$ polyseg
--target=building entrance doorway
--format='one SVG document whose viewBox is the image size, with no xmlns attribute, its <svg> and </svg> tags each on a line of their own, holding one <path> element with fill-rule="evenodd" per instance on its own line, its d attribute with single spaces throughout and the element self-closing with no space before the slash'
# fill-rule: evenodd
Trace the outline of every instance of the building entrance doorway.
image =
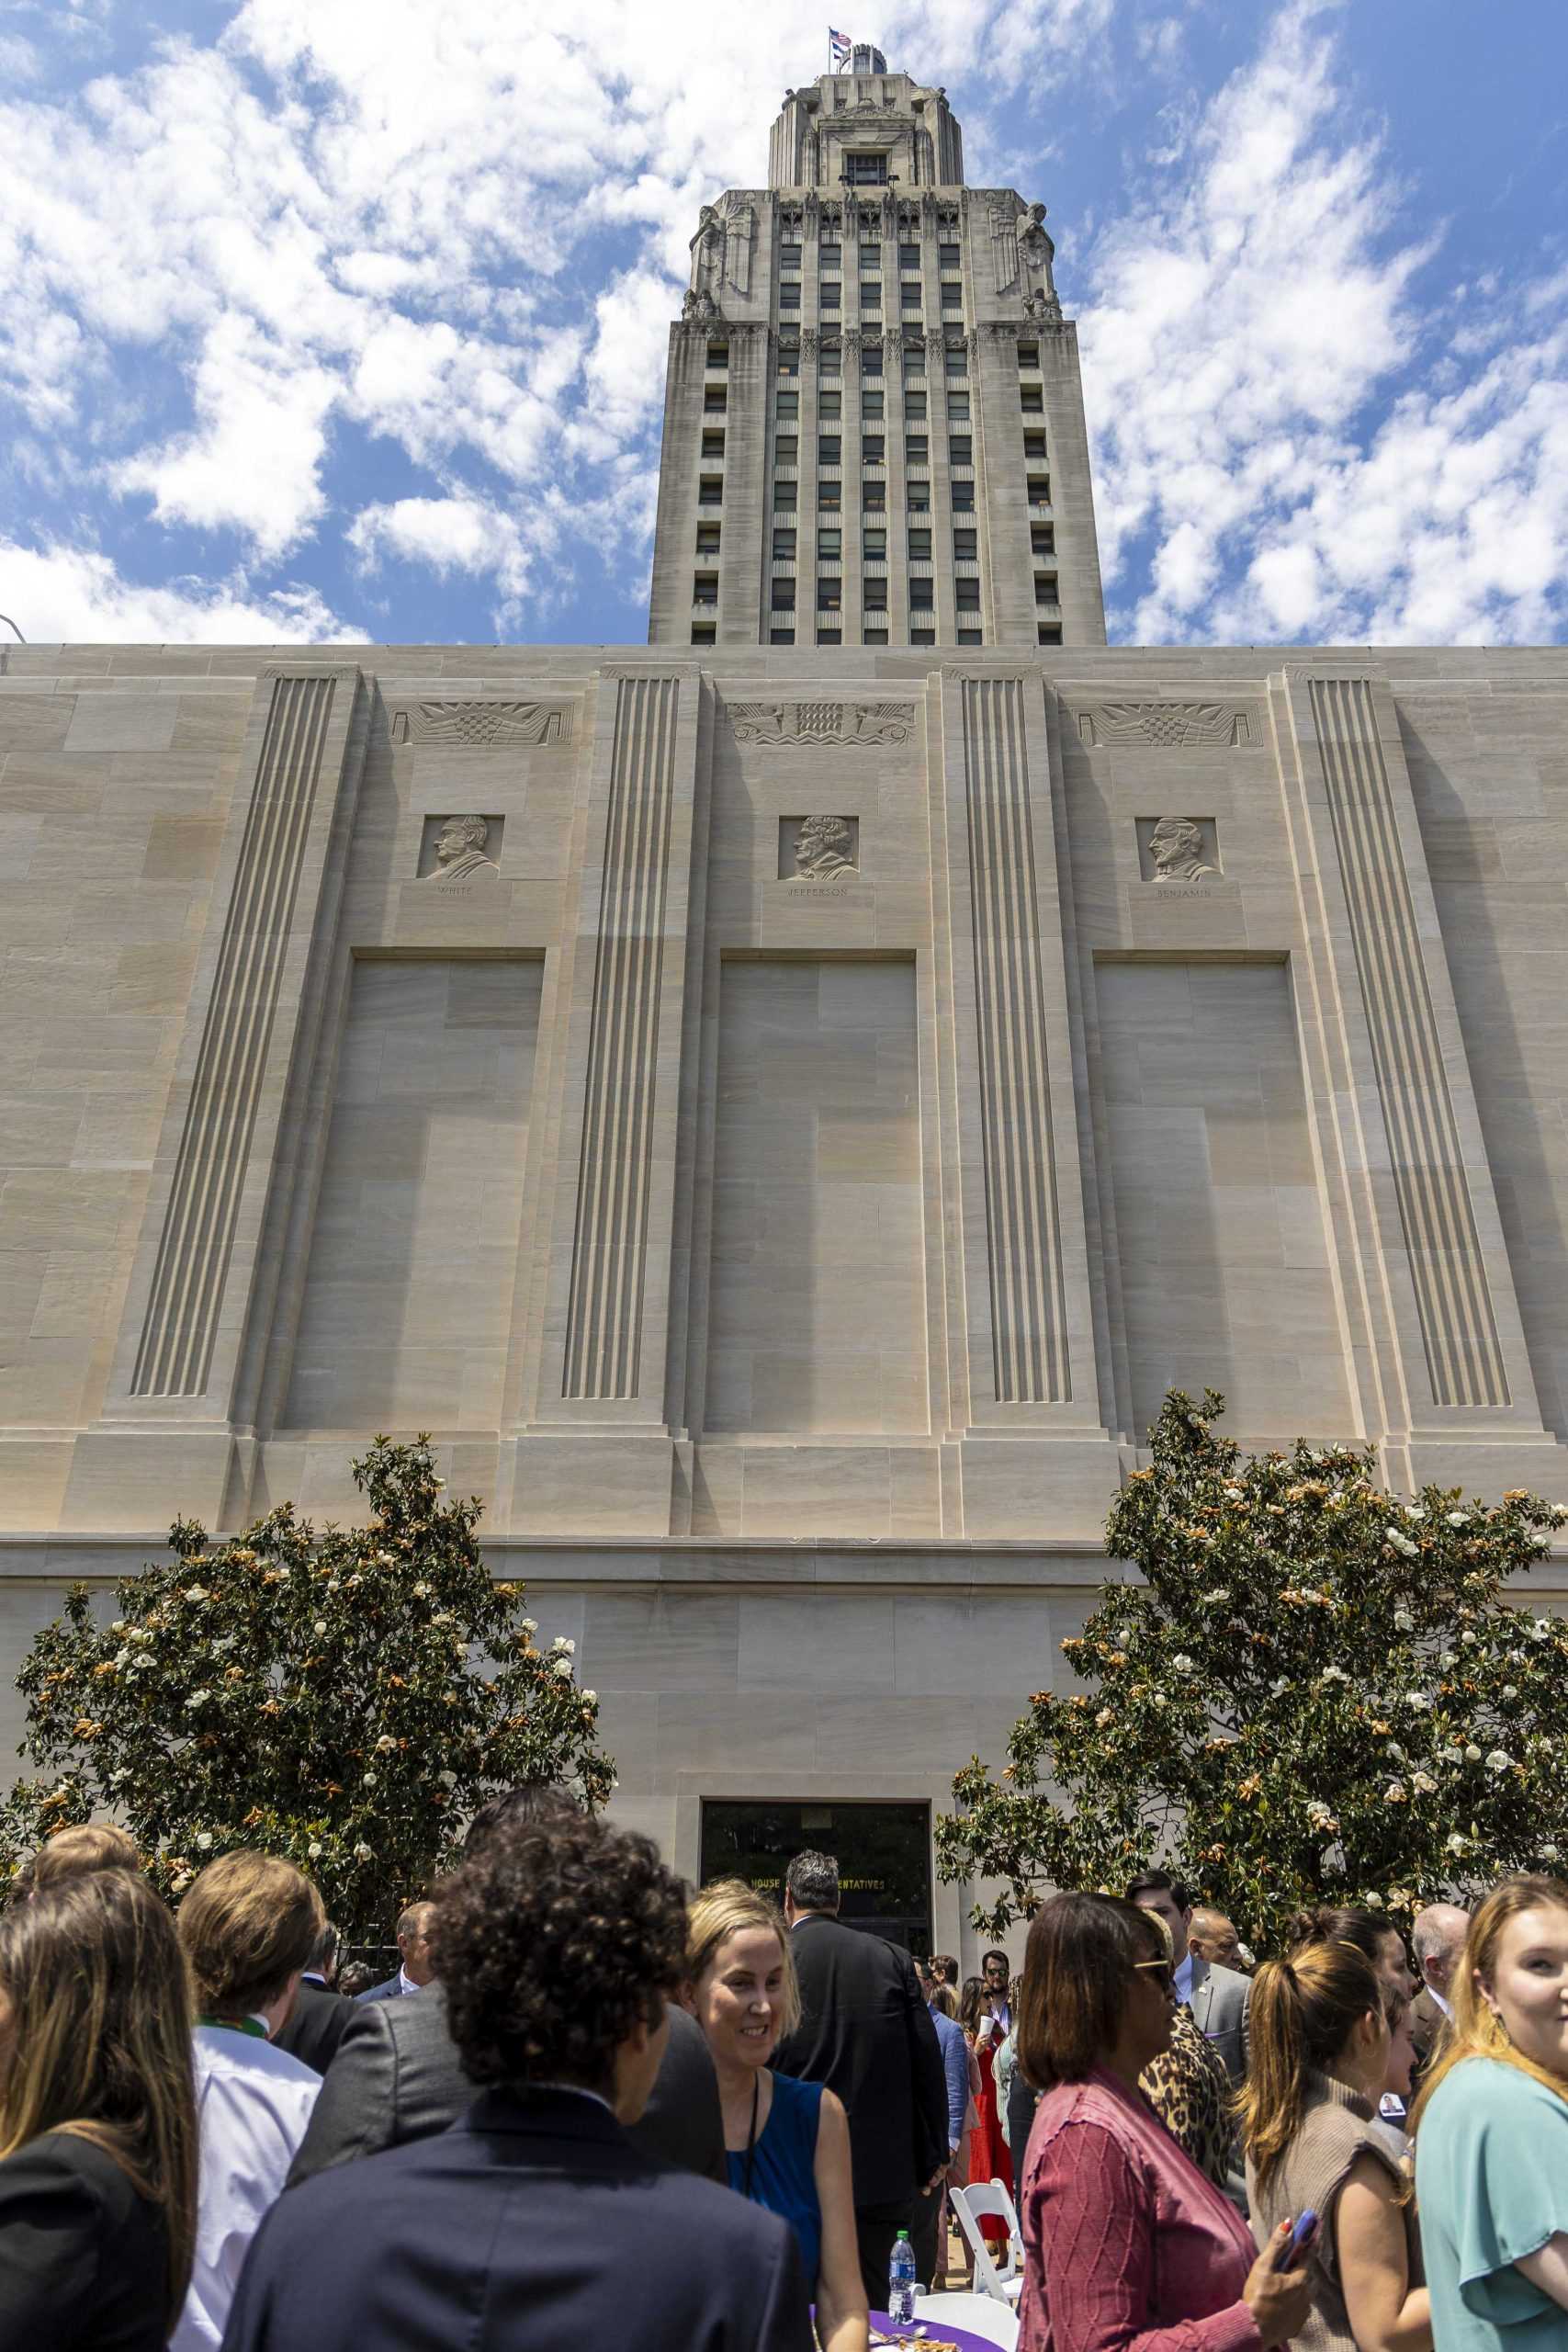
<svg viewBox="0 0 1568 2352">
<path fill-rule="evenodd" d="M 903 1949 L 924 1957 L 931 1949 L 931 1865 L 930 1806 L 923 1803 L 840 1804 L 733 1801 L 703 1800 L 700 1874 L 703 1883 L 738 1876 L 782 1906 L 784 1872 L 792 1855 L 809 1848 L 836 1856 L 840 1871 L 841 1917 L 846 1924 L 879 1934 Z"/>
</svg>

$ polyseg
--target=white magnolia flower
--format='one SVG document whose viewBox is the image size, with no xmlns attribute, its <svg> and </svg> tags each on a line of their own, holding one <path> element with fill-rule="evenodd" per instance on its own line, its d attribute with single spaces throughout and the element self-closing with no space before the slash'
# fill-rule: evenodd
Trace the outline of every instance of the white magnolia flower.
<svg viewBox="0 0 1568 2352">
<path fill-rule="evenodd" d="M 1417 1770 L 1412 1776 L 1412 1786 L 1419 1793 L 1431 1793 L 1437 1791 L 1438 1783 L 1431 1775 L 1423 1770 Z"/>
<path fill-rule="evenodd" d="M 1458 1662 L 1457 1653 L 1451 1650 L 1445 1650 L 1440 1654 L 1438 1662 L 1441 1668 L 1445 1670 L 1450 1670 Z"/>
<path fill-rule="evenodd" d="M 1269 1696 L 1276 1698 L 1282 1696 L 1291 1687 L 1289 1678 L 1280 1677 L 1270 1686 Z"/>
<path fill-rule="evenodd" d="M 1407 1610 L 1401 1608 L 1394 1611 L 1393 1623 L 1396 1629 L 1405 1633 L 1412 1632 L 1415 1628 L 1415 1619 L 1412 1613 Z"/>
<path fill-rule="evenodd" d="M 1424 1521 L 1426 1514 L 1424 1508 L 1413 1505 L 1406 1505 L 1404 1509 L 1406 1518 L 1414 1521 Z"/>
<path fill-rule="evenodd" d="M 1224 1498 L 1235 1502 L 1244 1498 L 1243 1489 L 1235 1485 L 1228 1485 L 1224 1489 Z"/>
<path fill-rule="evenodd" d="M 570 1681 L 573 1671 L 572 1666 L 569 1657 L 562 1656 L 554 1660 L 554 1670 L 560 1679 Z"/>
<path fill-rule="evenodd" d="M 1529 1630 L 1531 1637 L 1539 1642 L 1550 1639 L 1552 1632 L 1552 1621 L 1548 1618 L 1535 1620 Z"/>
<path fill-rule="evenodd" d="M 313 1841 L 309 1844 L 307 1849 L 308 1858 L 313 1860 L 320 1859 L 323 1851 L 323 1847 L 320 1841 Z"/>
<path fill-rule="evenodd" d="M 520 1630 L 530 1637 L 537 1632 L 538 1628 L 537 1622 L 529 1617 L 521 1621 Z"/>
<path fill-rule="evenodd" d="M 1458 1528 L 1469 1525 L 1469 1514 L 1458 1510 L 1450 1511 L 1447 1515 L 1447 1522 L 1450 1527 Z"/>
<path fill-rule="evenodd" d="M 597 1691 L 591 1689 L 585 1689 L 581 1693 L 581 1698 L 586 1702 L 597 1703 Z"/>
<path fill-rule="evenodd" d="M 377 1752 L 383 1754 L 389 1754 L 395 1751 L 397 1742 L 389 1735 L 382 1735 L 376 1743 Z"/>
<path fill-rule="evenodd" d="M 328 1622 L 321 1618 L 317 1618 L 313 1623 L 313 1633 L 319 1636 L 324 1636 L 328 1632 Z"/>
<path fill-rule="evenodd" d="M 1095 1718 L 1096 1727 L 1101 1729 L 1108 1727 L 1114 1720 L 1113 1711 L 1108 1706 L 1099 1711 Z"/>
<path fill-rule="evenodd" d="M 187 1602 L 197 1603 L 205 1602 L 210 1597 L 208 1589 L 198 1585 L 194 1585 L 184 1589 L 183 1597 Z"/>
<path fill-rule="evenodd" d="M 1398 1743 L 1391 1740 L 1386 1747 L 1385 1753 L 1390 1759 L 1398 1763 L 1403 1763 L 1406 1760 L 1405 1752 Z"/>
<path fill-rule="evenodd" d="M 1465 1747 L 1464 1753 L 1466 1760 L 1473 1763 L 1482 1760 L 1482 1752 L 1478 1745 L 1472 1743 Z"/>
<path fill-rule="evenodd" d="M 1467 1630 L 1460 1637 L 1461 1647 L 1472 1647 L 1477 1645 L 1478 1636 L 1472 1631 Z"/>
<path fill-rule="evenodd" d="M 1501 1697 L 1506 1701 L 1511 1701 L 1518 1697 L 1517 1687 L 1510 1683 L 1502 1687 Z"/>
<path fill-rule="evenodd" d="M 122 1767 L 118 1769 L 109 1776 L 111 1785 L 119 1785 L 131 1777 L 130 1767 Z"/>
<path fill-rule="evenodd" d="M 1540 1857 L 1545 1860 L 1554 1862 L 1560 1859 L 1560 1850 L 1555 1843 L 1548 1842 L 1540 1849 Z"/>
<path fill-rule="evenodd" d="M 1156 1708 L 1165 1709 L 1169 1705 L 1168 1694 L 1162 1691 L 1156 1691 L 1153 1695 L 1153 1702 Z"/>
<path fill-rule="evenodd" d="M 186 1712 L 197 1712 L 211 1696 L 209 1690 L 204 1688 L 192 1694 L 186 1702 Z"/>
<path fill-rule="evenodd" d="M 1450 1834 L 1446 1841 L 1446 1850 L 1452 1854 L 1461 1855 L 1466 1851 L 1469 1842 L 1463 1835 L 1456 1831 Z"/>
<path fill-rule="evenodd" d="M 213 1843 L 212 1832 L 203 1831 L 197 1835 L 195 1842 L 198 1849 L 205 1850 L 209 1849 Z"/>
<path fill-rule="evenodd" d="M 1342 1668 L 1333 1664 L 1324 1668 L 1319 1679 L 1325 1683 L 1332 1682 L 1348 1685 L 1350 1679 L 1349 1675 Z"/>
<path fill-rule="evenodd" d="M 455 1771 L 448 1769 L 441 1771 L 436 1777 L 446 1788 L 450 1788 L 456 1784 L 457 1775 Z"/>
<path fill-rule="evenodd" d="M 1495 1775 L 1513 1769 L 1515 1759 L 1506 1751 L 1499 1748 L 1492 1751 L 1485 1758 L 1486 1769 Z"/>
<path fill-rule="evenodd" d="M 1175 1670 L 1184 1674 L 1189 1674 L 1195 1670 L 1195 1662 L 1190 1655 L 1183 1652 L 1176 1655 L 1172 1661 Z"/>
<path fill-rule="evenodd" d="M 1427 1695 L 1417 1692 L 1405 1693 L 1404 1702 L 1408 1708 L 1415 1712 L 1423 1712 L 1430 1708 L 1431 1701 Z"/>
<path fill-rule="evenodd" d="M 367 1771 L 362 1777 L 362 1785 L 367 1788 L 375 1788 L 378 1784 L 378 1775 L 373 1771 Z"/>
<path fill-rule="evenodd" d="M 551 1647 L 556 1651 L 569 1656 L 574 1653 L 576 1645 L 575 1641 L 563 1636 L 556 1636 Z"/>
<path fill-rule="evenodd" d="M 452 1611 L 444 1610 L 434 1612 L 431 1621 L 434 1625 L 446 1625 L 454 1623 L 454 1615 Z"/>
<path fill-rule="evenodd" d="M 426 1598 L 430 1596 L 431 1588 L 427 1582 L 420 1581 L 415 1584 L 412 1589 L 413 1596 L 419 1598 Z"/>
<path fill-rule="evenodd" d="M 109 1630 L 112 1634 L 122 1636 L 126 1634 L 128 1629 L 126 1621 L 120 1619 L 112 1622 Z"/>
<path fill-rule="evenodd" d="M 1229 1589 L 1222 1586 L 1212 1589 L 1201 1595 L 1201 1600 L 1203 1605 L 1213 1606 L 1222 1605 L 1229 1601 L 1231 1595 Z"/>
<path fill-rule="evenodd" d="M 1385 1539 L 1390 1546 L 1404 1556 L 1411 1558 L 1418 1556 L 1420 1547 L 1401 1530 L 1390 1526 L 1385 1529 Z"/>
<path fill-rule="evenodd" d="M 367 1843 L 361 1841 L 356 1843 L 353 1850 L 355 1859 L 363 1862 L 374 1860 L 374 1850 Z"/>
<path fill-rule="evenodd" d="M 1406 1799 L 1406 1792 L 1403 1783 L 1397 1780 L 1389 1783 L 1384 1792 L 1384 1801 L 1391 1803 L 1404 1803 Z"/>
</svg>

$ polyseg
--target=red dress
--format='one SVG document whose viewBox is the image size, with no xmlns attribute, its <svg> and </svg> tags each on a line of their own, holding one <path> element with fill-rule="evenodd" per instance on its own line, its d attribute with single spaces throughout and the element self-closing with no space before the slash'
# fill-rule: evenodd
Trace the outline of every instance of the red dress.
<svg viewBox="0 0 1568 2352">
<path fill-rule="evenodd" d="M 976 2100 L 979 2120 L 970 2132 L 968 2176 L 970 2185 L 987 2184 L 998 2178 L 1011 2195 L 1014 2184 L 1011 2155 L 1001 2132 L 994 2073 L 995 2052 L 1003 2038 L 993 2026 L 987 2027 L 975 2047 L 982 2083 Z M 984 2217 L 979 2224 L 984 2238 L 1005 2245 L 1008 2233 L 1005 2223 L 998 2217 Z"/>
</svg>

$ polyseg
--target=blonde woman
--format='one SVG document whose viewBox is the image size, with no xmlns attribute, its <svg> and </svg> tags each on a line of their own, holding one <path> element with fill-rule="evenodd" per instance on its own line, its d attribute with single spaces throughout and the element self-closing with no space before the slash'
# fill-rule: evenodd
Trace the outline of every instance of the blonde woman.
<svg viewBox="0 0 1568 2352">
<path fill-rule="evenodd" d="M 1310 2318 L 1294 2339 L 1309 2352 L 1430 2352 L 1431 2312 L 1406 2179 L 1378 2123 L 1378 2106 L 1388 2075 L 1391 2039 L 1385 2010 L 1389 1989 L 1375 1962 L 1355 1944 L 1343 1939 L 1300 1945 L 1287 1961 L 1265 1963 L 1255 1976 L 1250 2015 L 1248 2076 L 1241 2103 L 1252 2226 L 1261 2250 L 1280 2228 L 1314 2211 L 1320 2226 L 1305 2260 L 1313 2301 Z"/>
<path fill-rule="evenodd" d="M 1438 2352 L 1559 2352 L 1568 2338 L 1568 1883 L 1543 1875 L 1503 1881 L 1477 1906 L 1454 1978 L 1452 2031 L 1418 2099 L 1415 2115 L 1417 2191 Z"/>
<path fill-rule="evenodd" d="M 686 2005 L 705 2031 L 718 2079 L 730 2184 L 738 2192 L 779 2215 L 794 2228 L 815 2310 L 822 2352 L 868 2352 L 869 2324 L 855 2231 L 848 2122 L 842 2104 L 829 2088 L 776 2075 L 767 2064 L 778 2041 L 798 2021 L 798 1993 L 783 1917 L 759 1894 L 739 1881 L 724 1881 L 702 1890 L 690 1907 Z"/>
<path fill-rule="evenodd" d="M 99 1870 L 62 1878 L 0 1916 L 0 2345 L 60 2352 L 162 2352 L 182 2303 L 191 2267 L 197 2201 L 197 2145 L 186 1977 L 171 1917 L 146 1883 L 125 1869 Z"/>
</svg>

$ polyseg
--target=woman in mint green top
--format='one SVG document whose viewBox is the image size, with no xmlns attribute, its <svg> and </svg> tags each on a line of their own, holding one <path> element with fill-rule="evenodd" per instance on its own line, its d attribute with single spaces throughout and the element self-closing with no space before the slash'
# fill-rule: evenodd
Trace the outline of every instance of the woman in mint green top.
<svg viewBox="0 0 1568 2352">
<path fill-rule="evenodd" d="M 1568 1884 L 1537 1877 L 1505 1881 L 1478 1906 L 1456 1980 L 1452 2036 L 1417 2106 L 1416 2120 L 1416 2196 L 1436 2352 L 1568 2352 Z"/>
</svg>

